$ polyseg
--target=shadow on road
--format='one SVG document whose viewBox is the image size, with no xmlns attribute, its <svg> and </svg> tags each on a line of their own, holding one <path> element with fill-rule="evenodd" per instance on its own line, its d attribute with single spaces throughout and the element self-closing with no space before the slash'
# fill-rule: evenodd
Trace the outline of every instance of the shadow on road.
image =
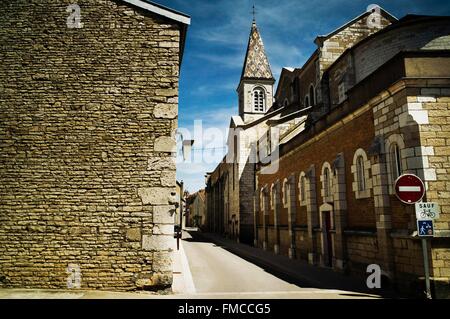
<svg viewBox="0 0 450 319">
<path fill-rule="evenodd" d="M 182 240 L 188 242 L 207 243 L 211 243 L 218 247 L 224 248 L 225 250 L 225 247 L 214 242 L 210 239 L 204 236 L 203 237 L 199 231 L 195 231 L 189 230 L 191 231 L 183 231 L 183 233 Z M 186 235 L 187 233 L 187 237 Z"/>
<path fill-rule="evenodd" d="M 191 230 L 186 232 L 189 236 L 183 236 L 184 241 L 192 242 L 211 243 L 217 247 L 224 249 L 243 259 L 260 267 L 268 273 L 280 279 L 303 288 L 307 288 L 335 290 L 343 290 L 342 296 L 355 297 L 373 297 L 377 295 L 381 298 L 398 298 L 397 294 L 390 289 L 384 289 L 369 290 L 365 284 L 365 279 L 341 274 L 329 269 L 312 266 L 301 260 L 291 260 L 287 256 L 275 255 L 257 248 L 248 245 L 237 243 L 233 241 L 214 234 L 207 234 L 195 230 Z"/>
</svg>

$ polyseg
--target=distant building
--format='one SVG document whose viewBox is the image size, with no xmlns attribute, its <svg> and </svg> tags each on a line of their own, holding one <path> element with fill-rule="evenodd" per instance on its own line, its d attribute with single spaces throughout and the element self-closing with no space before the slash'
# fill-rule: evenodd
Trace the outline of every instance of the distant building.
<svg viewBox="0 0 450 319">
<path fill-rule="evenodd" d="M 446 121 L 450 107 L 450 17 L 408 16 L 398 20 L 380 8 L 362 14 L 328 35 L 316 38 L 317 49 L 301 68 L 283 68 L 273 103 L 264 116 L 244 126 L 248 127 L 253 123 L 267 123 L 267 134 L 260 134 L 256 145 L 248 144 L 251 149 L 257 150 L 259 162 L 255 165 L 254 194 L 254 245 L 273 252 L 304 260 L 312 264 L 358 275 L 365 275 L 368 264 L 380 264 L 384 276 L 404 291 L 419 292 L 423 287 L 423 268 L 422 249 L 416 230 L 414 206 L 402 204 L 395 196 L 393 187 L 395 179 L 403 173 L 414 173 L 425 181 L 427 191 L 425 200 L 440 203 L 441 217 L 435 222 L 436 236 L 430 240 L 431 273 L 436 296 L 449 296 L 450 270 L 449 266 L 450 204 L 449 172 L 445 163 L 450 162 L 448 148 L 445 141 L 450 138 L 450 131 Z M 208 179 L 211 200 L 219 206 L 208 206 L 208 218 L 222 211 L 227 198 L 226 165 L 222 162 Z M 264 163 L 264 149 L 278 157 L 268 165 Z M 253 98 L 254 107 L 260 104 Z"/>
<path fill-rule="evenodd" d="M 187 203 L 189 213 L 188 218 L 189 222 L 188 225 L 190 227 L 197 227 L 201 229 L 201 230 L 205 230 L 206 216 L 206 203 L 205 190 L 203 189 L 195 193 L 190 195 L 188 198 Z"/>
<path fill-rule="evenodd" d="M 177 128 L 179 74 L 189 17 L 183 14 L 147 1 L 131 0 L 77 1 L 77 5 L 59 1 L 42 0 L 38 1 L 0 1 L 1 66 L 0 71 L 0 184 L 0 286 L 5 287 L 30 288 L 70 288 L 124 290 L 169 288 L 172 281 L 173 220 L 176 186 L 175 143 L 172 132 Z"/>
</svg>

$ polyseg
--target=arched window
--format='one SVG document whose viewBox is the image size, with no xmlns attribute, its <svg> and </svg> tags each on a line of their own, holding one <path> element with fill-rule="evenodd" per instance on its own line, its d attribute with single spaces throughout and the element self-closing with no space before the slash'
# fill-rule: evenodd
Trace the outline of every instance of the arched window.
<svg viewBox="0 0 450 319">
<path fill-rule="evenodd" d="M 302 199 L 303 202 L 306 198 L 306 185 L 305 176 L 302 176 L 300 179 L 300 195 Z"/>
<path fill-rule="evenodd" d="M 311 85 L 309 91 L 310 105 L 312 105 L 310 106 L 315 105 L 315 94 L 313 85 Z"/>
<path fill-rule="evenodd" d="M 260 211 L 264 213 L 267 208 L 266 198 L 267 194 L 266 188 L 267 190 L 267 185 L 262 188 L 261 187 L 260 194 Z"/>
<path fill-rule="evenodd" d="M 307 95 L 305 98 L 305 105 L 304 106 L 305 108 L 310 106 L 309 98 Z"/>
<path fill-rule="evenodd" d="M 276 182 L 272 184 L 270 188 L 270 205 L 271 209 L 275 209 L 275 207 L 277 199 L 277 187 L 276 183 L 278 182 Z"/>
<path fill-rule="evenodd" d="M 300 199 L 302 202 L 306 200 L 306 179 L 304 175 L 300 177 Z"/>
<path fill-rule="evenodd" d="M 253 90 L 254 106 L 254 111 L 259 112 L 264 112 L 265 110 L 265 94 L 264 90 L 260 88 L 257 88 Z"/>
<path fill-rule="evenodd" d="M 331 196 L 331 183 L 330 174 L 330 170 L 327 166 L 324 170 L 324 175 L 323 173 L 324 179 L 324 197 L 327 197 Z"/>
<path fill-rule="evenodd" d="M 333 201 L 333 175 L 331 166 L 328 162 L 324 162 L 322 166 L 320 179 L 322 186 L 321 191 L 321 195 L 323 199 L 324 203 L 334 202 Z"/>
<path fill-rule="evenodd" d="M 390 158 L 391 170 L 393 182 L 402 174 L 402 164 L 399 147 L 397 143 L 393 143 L 390 148 Z"/>
<path fill-rule="evenodd" d="M 287 208 L 288 207 L 290 192 L 290 187 L 288 179 L 285 178 L 283 181 L 283 207 Z"/>
<path fill-rule="evenodd" d="M 352 189 L 355 193 L 355 199 L 361 199 L 371 197 L 372 180 L 370 177 L 370 172 L 371 164 L 364 149 L 360 148 L 355 151 L 353 158 L 353 164 L 351 167 L 351 171 L 354 177 L 354 180 L 352 184 Z"/>
<path fill-rule="evenodd" d="M 386 156 L 386 166 L 388 174 L 389 188 L 389 193 L 394 195 L 395 191 L 394 185 L 397 178 L 402 175 L 407 168 L 408 162 L 404 159 L 402 159 L 402 153 L 405 148 L 404 140 L 401 134 L 391 134 L 386 140 L 385 148 Z"/>
<path fill-rule="evenodd" d="M 299 175 L 298 185 L 299 191 L 298 195 L 299 197 L 300 206 L 306 206 L 306 176 L 305 172 L 301 172 Z"/>
<path fill-rule="evenodd" d="M 366 189 L 365 176 L 364 159 L 361 155 L 357 157 L 356 163 L 357 181 L 358 191 L 363 191 Z"/>
</svg>

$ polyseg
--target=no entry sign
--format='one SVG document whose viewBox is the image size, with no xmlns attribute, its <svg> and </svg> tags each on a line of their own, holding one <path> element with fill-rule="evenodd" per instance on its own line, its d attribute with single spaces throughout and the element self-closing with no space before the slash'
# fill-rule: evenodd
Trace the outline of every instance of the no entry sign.
<svg viewBox="0 0 450 319">
<path fill-rule="evenodd" d="M 411 174 L 404 174 L 397 179 L 395 183 L 395 189 L 396 195 L 399 200 L 407 204 L 413 204 L 421 200 L 425 192 L 425 188 L 423 183 L 421 179 L 415 175 Z"/>
</svg>

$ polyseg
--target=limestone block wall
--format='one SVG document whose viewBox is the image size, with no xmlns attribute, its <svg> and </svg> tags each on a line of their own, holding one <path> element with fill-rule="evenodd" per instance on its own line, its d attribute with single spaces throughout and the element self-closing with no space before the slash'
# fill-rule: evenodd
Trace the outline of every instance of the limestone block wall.
<svg viewBox="0 0 450 319">
<path fill-rule="evenodd" d="M 356 82 L 360 81 L 378 68 L 383 64 L 402 50 L 420 50 L 418 49 L 433 50 L 450 49 L 450 27 L 448 23 L 448 19 L 443 19 L 439 21 L 425 22 L 420 24 L 406 25 L 391 31 L 383 33 L 364 43 L 354 49 L 354 64 L 356 72 Z"/>
<path fill-rule="evenodd" d="M 450 140 L 450 81 L 442 79 L 440 85 L 434 88 L 423 88 L 417 91 L 418 95 L 408 97 L 409 107 L 414 107 L 422 112 L 424 119 L 424 123 L 420 127 L 420 135 L 421 147 L 414 149 L 416 153 L 426 158 L 424 161 L 427 166 L 423 168 L 428 187 L 426 196 L 429 201 L 435 201 L 439 202 L 442 213 L 436 224 L 437 229 L 443 232 L 450 230 L 450 152 L 449 148 Z"/>
<path fill-rule="evenodd" d="M 156 289 L 170 287 L 172 280 L 171 252 L 173 248 L 173 196 L 175 189 L 174 140 L 170 137 L 177 125 L 180 30 L 178 25 L 118 1 L 78 0 L 83 28 L 68 28 L 66 23 L 69 13 L 65 11 L 72 1 L 32 0 L 30 1 L 0 1 L 0 61 L 0 197 L 0 284 L 5 287 L 40 288 L 71 288 L 129 290 L 145 288 Z"/>
<path fill-rule="evenodd" d="M 239 145 L 237 162 L 235 165 L 235 177 L 236 185 L 230 193 L 233 201 L 233 213 L 236 213 L 239 221 L 239 230 L 240 240 L 247 243 L 252 243 L 254 238 L 253 229 L 254 229 L 253 208 L 253 197 L 249 195 L 255 193 L 256 181 L 255 170 L 256 156 L 256 142 L 266 131 L 267 127 L 264 121 L 248 129 L 239 131 Z"/>
<path fill-rule="evenodd" d="M 353 46 L 363 39 L 389 25 L 391 22 L 383 16 L 379 16 L 379 24 L 373 25 L 367 21 L 371 18 L 371 15 L 363 17 L 332 36 L 323 43 L 320 54 L 320 71 L 321 75 L 345 50 Z"/>
<path fill-rule="evenodd" d="M 287 256 L 289 253 L 290 244 L 291 244 L 288 228 L 289 227 L 286 227 L 280 226 L 280 254 L 283 255 Z"/>
<path fill-rule="evenodd" d="M 365 273 L 367 266 L 371 264 L 379 264 L 378 252 L 378 246 L 376 234 L 370 234 L 346 233 L 345 235 L 347 251 L 348 261 L 347 259 L 348 266 L 352 272 L 359 274 Z"/>
<path fill-rule="evenodd" d="M 449 178 L 448 163 L 450 159 L 446 139 L 449 135 L 448 123 L 449 94 L 449 79 L 441 79 L 416 79 L 399 82 L 390 88 L 390 94 L 386 94 L 380 103 L 373 109 L 376 134 L 384 137 L 386 153 L 391 142 L 396 142 L 401 148 L 401 153 L 403 172 L 416 174 L 425 182 L 426 192 L 424 200 L 436 202 L 441 206 L 441 216 L 435 221 L 436 237 L 429 241 L 429 248 L 431 257 L 430 266 L 434 286 L 438 287 L 443 283 L 447 288 L 450 276 L 448 257 L 449 251 L 448 238 L 450 234 L 448 188 L 447 182 Z M 394 229 L 391 235 L 396 276 L 401 283 L 423 274 L 423 264 L 421 248 L 421 244 L 417 237 L 411 236 L 416 229 L 415 221 L 414 206 L 401 204 L 395 196 L 393 188 L 393 178 L 391 177 L 389 156 L 386 156 L 386 178 L 388 186 L 386 192 L 376 202 L 376 206 L 388 205 L 391 216 L 386 217 L 381 222 Z M 402 228 L 407 236 L 398 234 Z M 379 172 L 372 170 L 377 176 Z M 377 187 L 377 192 L 382 190 Z"/>
<path fill-rule="evenodd" d="M 424 273 L 423 262 L 422 248 L 420 240 L 412 240 L 409 238 L 398 237 L 393 239 L 394 257 L 395 262 L 396 266 L 396 271 L 398 272 L 398 276 L 409 276 L 414 275 L 419 276 L 423 276 Z"/>
<path fill-rule="evenodd" d="M 308 260 L 308 233 L 307 228 L 297 228 L 295 229 L 296 241 L 296 253 L 297 259 Z"/>
<path fill-rule="evenodd" d="M 409 103 L 418 106 L 426 115 L 427 122 L 420 126 L 420 139 L 422 147 L 416 149 L 416 152 L 425 156 L 428 167 L 424 169 L 427 185 L 427 200 L 439 203 L 441 212 L 440 217 L 435 223 L 436 231 L 439 237 L 433 240 L 431 249 L 432 257 L 432 270 L 436 281 L 443 282 L 447 287 L 450 280 L 450 247 L 448 243 L 448 238 L 450 234 L 450 125 L 450 82 L 447 78 L 435 81 L 435 87 L 431 88 L 423 88 L 416 91 L 417 95 L 408 97 Z"/>
</svg>

